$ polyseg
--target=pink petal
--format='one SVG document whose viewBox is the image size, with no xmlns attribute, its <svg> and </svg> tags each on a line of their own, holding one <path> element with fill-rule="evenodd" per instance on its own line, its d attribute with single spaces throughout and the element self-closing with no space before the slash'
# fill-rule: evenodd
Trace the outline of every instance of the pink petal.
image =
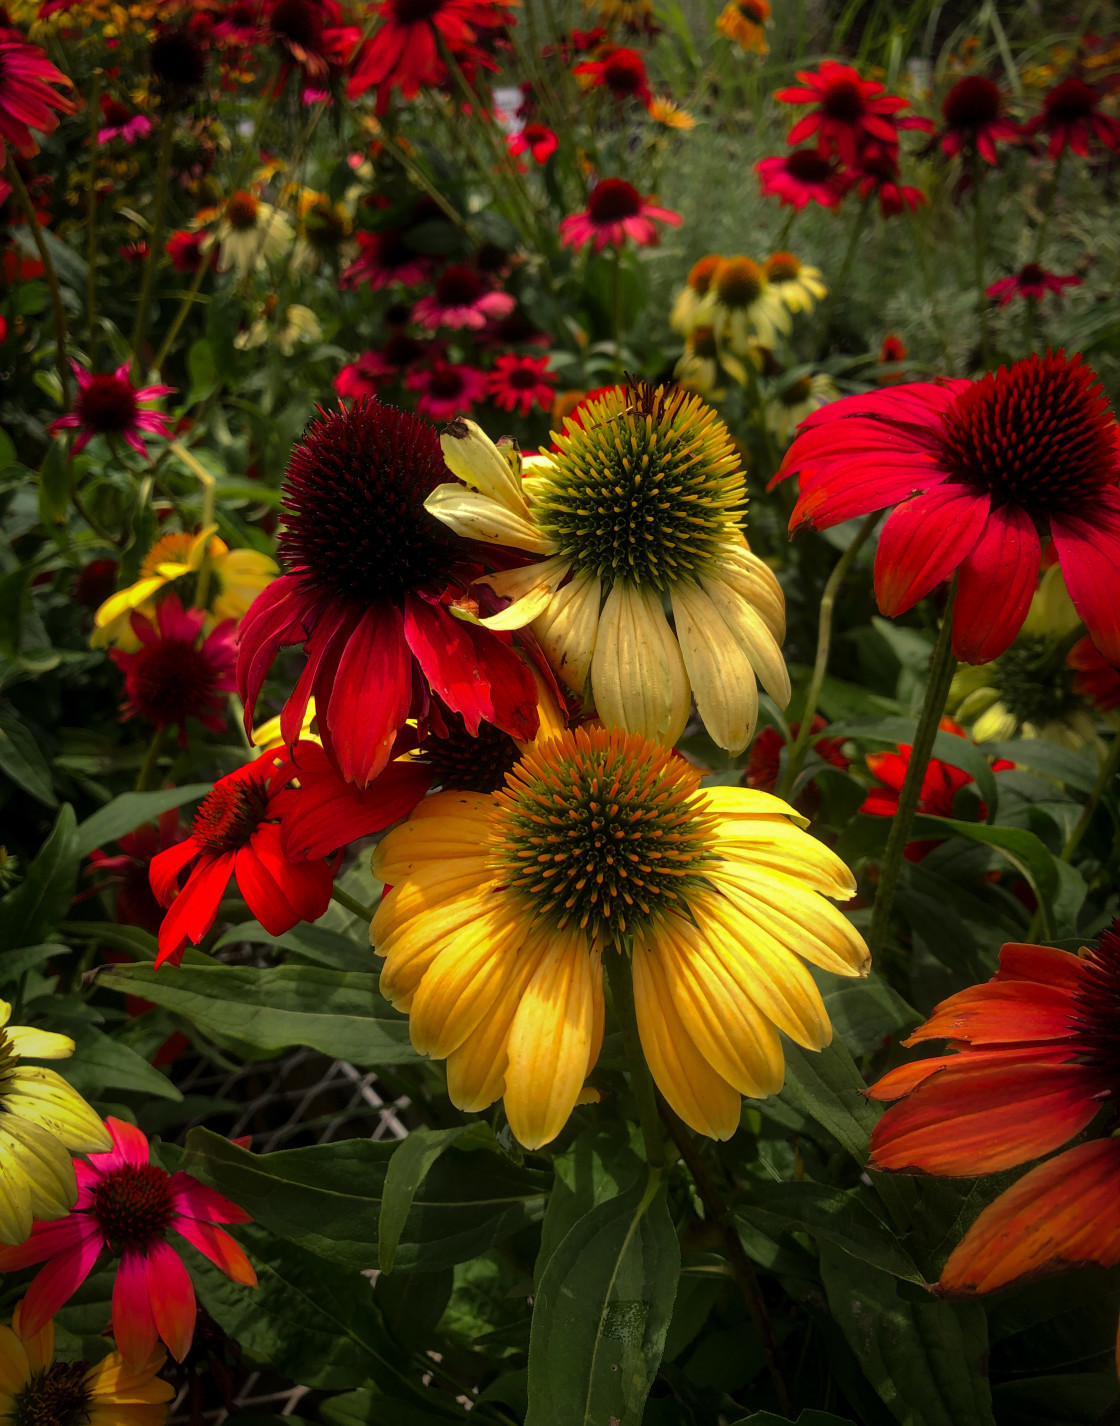
<svg viewBox="0 0 1120 1426">
<path fill-rule="evenodd" d="M 203 1184 L 184 1172 L 180 1171 L 171 1176 L 170 1193 L 177 1212 L 193 1219 L 230 1223 L 252 1222 L 251 1216 L 243 1209 L 217 1191 Z"/>
<path fill-rule="evenodd" d="M 208 1258 L 232 1280 L 244 1286 L 257 1286 L 257 1276 L 245 1253 L 230 1235 L 212 1224 L 185 1218 L 175 1220 L 174 1227 L 179 1233 Z"/>
<path fill-rule="evenodd" d="M 103 1154 L 90 1155 L 91 1162 L 103 1172 L 128 1165 L 140 1167 L 149 1164 L 150 1148 L 146 1136 L 134 1125 L 110 1116 L 105 1121 L 114 1143 L 114 1149 Z"/>
<path fill-rule="evenodd" d="M 971 664 L 982 664 L 997 657 L 1009 647 L 1022 627 L 1036 587 L 1040 562 L 1040 540 L 1032 520 L 1021 507 L 1005 506 L 991 512 L 980 538 L 960 567 L 957 594 L 953 612 L 952 651 L 958 659 Z"/>
<path fill-rule="evenodd" d="M 938 585 L 962 562 L 979 538 L 988 515 L 990 497 L 957 484 L 942 485 L 904 502 L 890 515 L 881 532 L 875 562 L 874 584 L 877 603 L 882 613 L 891 618 L 906 611 Z"/>
<path fill-rule="evenodd" d="M 139 1367 L 148 1361 L 156 1349 L 158 1334 L 150 1300 L 146 1259 L 142 1253 L 126 1250 L 119 1265 L 114 1286 L 112 1304 L 112 1327 L 118 1351 L 130 1366 Z"/>
<path fill-rule="evenodd" d="M 95 1224 L 86 1219 L 85 1231 L 77 1245 L 61 1253 L 46 1264 L 35 1277 L 24 1299 L 22 1314 L 22 1322 L 26 1332 L 33 1333 L 45 1325 L 83 1283 L 95 1265 L 102 1248 L 102 1238 Z"/>
<path fill-rule="evenodd" d="M 197 1313 L 196 1299 L 190 1276 L 181 1258 L 166 1241 L 157 1241 L 148 1248 L 146 1262 L 146 1274 L 150 1306 L 158 1334 L 178 1362 L 184 1359 L 192 1343 Z"/>
<path fill-rule="evenodd" d="M 14 1272 L 45 1261 L 74 1248 L 92 1234 L 97 1237 L 96 1227 L 85 1214 L 73 1212 L 64 1219 L 54 1222 L 36 1222 L 29 1238 L 19 1245 L 0 1247 L 0 1273 Z"/>
</svg>

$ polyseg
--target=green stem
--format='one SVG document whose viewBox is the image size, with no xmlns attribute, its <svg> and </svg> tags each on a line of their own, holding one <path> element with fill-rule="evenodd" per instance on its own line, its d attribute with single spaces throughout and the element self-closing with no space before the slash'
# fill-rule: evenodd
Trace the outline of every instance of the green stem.
<svg viewBox="0 0 1120 1426">
<path fill-rule="evenodd" d="M 777 238 L 774 251 L 780 252 L 785 250 L 793 224 L 797 217 L 799 211 L 793 206 L 784 221 Z"/>
<path fill-rule="evenodd" d="M 621 246 L 617 244 L 614 248 L 613 273 L 613 298 L 612 323 L 615 346 L 615 369 L 616 379 L 620 384 L 624 377 L 624 371 L 622 350 L 623 320 L 622 281 L 622 261 Z"/>
<path fill-rule="evenodd" d="M 853 222 L 847 246 L 836 278 L 819 310 L 816 339 L 814 346 L 815 354 L 819 358 L 823 353 L 827 339 L 829 320 L 839 294 L 846 284 L 853 265 L 859 241 L 865 228 L 873 198 L 870 194 L 862 203 Z"/>
<path fill-rule="evenodd" d="M 631 1089 L 636 1101 L 647 1161 L 651 1168 L 662 1169 L 667 1162 L 652 1078 L 642 1050 L 635 1009 L 632 970 L 629 956 L 615 949 L 607 949 L 604 958 L 613 1011 L 621 1034 L 629 1071 Z"/>
<path fill-rule="evenodd" d="M 1070 862 L 1091 822 L 1101 799 L 1120 771 L 1120 732 L 1114 737 L 1110 748 L 1077 823 L 1068 836 L 1061 852 L 1061 861 Z"/>
<path fill-rule="evenodd" d="M 975 151 L 972 156 L 973 213 L 974 220 L 973 250 L 975 270 L 977 315 L 980 338 L 982 364 L 985 369 L 989 367 L 991 350 L 988 311 L 988 299 L 985 279 L 986 257 L 986 235 L 984 227 L 982 195 L 982 161 Z"/>
<path fill-rule="evenodd" d="M 91 368 L 95 366 L 97 338 L 96 309 L 97 210 L 97 168 L 101 70 L 94 68 L 89 100 L 90 118 L 89 138 L 90 154 L 90 165 L 87 192 L 87 339 L 88 352 Z"/>
<path fill-rule="evenodd" d="M 1051 181 L 1043 209 L 1042 219 L 1036 232 L 1031 262 L 1038 263 L 1044 246 L 1053 212 L 1066 151 L 1064 147 L 1055 158 Z"/>
<path fill-rule="evenodd" d="M 167 745 L 171 729 L 164 727 L 156 730 L 150 742 L 138 776 L 135 791 L 140 792 L 150 790 L 158 780 L 159 762 Z"/>
<path fill-rule="evenodd" d="M 55 325 L 56 357 L 64 407 L 69 410 L 71 403 L 71 375 L 67 357 L 68 333 L 59 280 L 31 199 L 16 165 L 14 150 L 8 150 L 6 169 L 9 181 L 23 210 L 40 258 L 51 295 Z"/>
<path fill-rule="evenodd" d="M 928 764 L 956 666 L 952 650 L 952 615 L 956 586 L 954 576 L 932 660 L 929 679 L 896 811 L 893 817 L 880 875 L 867 942 L 873 959 L 881 951 L 886 939 L 894 896 Z"/>
<path fill-rule="evenodd" d="M 880 517 L 880 512 L 876 511 L 866 517 L 832 571 L 825 586 L 820 603 L 819 631 L 815 661 L 797 735 L 789 749 L 785 771 L 777 787 L 777 796 L 789 800 L 803 764 L 812 735 L 812 726 L 825 676 L 830 652 L 834 607 L 840 588 L 860 551 L 872 533 Z"/>
<path fill-rule="evenodd" d="M 375 913 L 373 909 L 363 904 L 336 884 L 332 887 L 331 899 L 355 916 L 368 923 L 372 922 Z"/>
<path fill-rule="evenodd" d="M 778 1346 L 761 1287 L 751 1262 L 744 1248 L 730 1213 L 709 1170 L 688 1129 L 659 1096 L 658 1103 L 662 1120 L 689 1171 L 700 1197 L 722 1235 L 734 1278 L 762 1344 L 771 1380 L 783 1415 L 792 1419 L 794 1414 L 791 1395 L 782 1370 Z"/>
<path fill-rule="evenodd" d="M 155 270 L 162 257 L 164 225 L 175 127 L 173 115 L 169 110 L 162 115 L 159 153 L 157 162 L 156 183 L 147 253 L 131 342 L 133 357 L 132 368 L 134 380 L 139 380 L 142 373 L 141 347 L 145 336 L 153 286 Z"/>
</svg>

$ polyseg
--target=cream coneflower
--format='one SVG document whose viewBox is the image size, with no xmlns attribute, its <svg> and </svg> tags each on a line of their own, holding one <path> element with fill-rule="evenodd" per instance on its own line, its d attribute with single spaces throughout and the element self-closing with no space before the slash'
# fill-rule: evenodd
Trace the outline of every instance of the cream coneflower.
<svg viewBox="0 0 1120 1426">
<path fill-rule="evenodd" d="M 744 535 L 746 492 L 738 455 L 726 426 L 702 400 L 681 390 L 638 383 L 589 399 L 553 438 L 555 450 L 531 459 L 531 476 L 526 481 L 476 425 L 459 421 L 441 437 L 445 461 L 466 485 L 439 485 L 425 501 L 430 513 L 461 535 L 541 555 L 540 562 L 482 577 L 510 606 L 480 622 L 496 630 L 530 626 L 559 676 L 580 697 L 590 692 L 601 720 L 661 743 L 674 744 L 687 723 L 692 695 L 708 732 L 721 747 L 740 752 L 750 741 L 757 718 L 757 678 L 782 707 L 791 688 L 779 645 L 784 635 L 784 597 L 772 571 L 749 550 Z M 665 599 L 669 599 L 675 627 L 666 619 Z"/>
<path fill-rule="evenodd" d="M 769 256 L 764 265 L 764 271 L 770 285 L 791 312 L 811 312 L 817 302 L 827 295 L 828 289 L 823 281 L 820 269 L 802 263 L 794 254 L 780 251 Z"/>
<path fill-rule="evenodd" d="M 780 1090 L 785 1072 L 779 1029 L 805 1048 L 820 1049 L 832 1034 L 819 991 L 799 958 L 846 976 L 865 972 L 868 956 L 862 939 L 826 897 L 849 900 L 855 880 L 835 854 L 801 830 L 806 820 L 768 793 L 732 787 L 699 788 L 700 773 L 669 750 L 617 728 L 590 727 L 540 742 L 517 762 L 497 793 L 444 792 L 428 798 L 377 846 L 372 872 L 390 887 L 371 924 L 371 943 L 385 959 L 380 988 L 409 1017 L 412 1042 L 420 1052 L 447 1059 L 448 1091 L 458 1108 L 477 1113 L 503 1096 L 512 1132 L 529 1149 L 548 1143 L 562 1130 L 597 1059 L 604 1031 L 603 958 L 629 959 L 642 1050 L 663 1096 L 690 1127 L 715 1138 L 730 1138 L 739 1124 L 742 1094 L 759 1099 Z"/>
<path fill-rule="evenodd" d="M 269 262 L 283 255 L 295 239 L 295 232 L 289 220 L 281 211 L 247 191 L 238 191 L 232 195 L 224 207 L 217 212 L 217 223 L 206 244 L 207 248 L 217 243 L 219 251 L 217 266 L 220 271 L 235 269 L 240 278 L 252 270 L 265 268 Z"/>
<path fill-rule="evenodd" d="M 748 257 L 736 256 L 723 260 L 713 272 L 707 292 L 696 313 L 695 321 L 713 326 L 721 345 L 726 344 L 741 355 L 747 355 L 755 338 L 768 348 L 778 347 L 781 337 L 790 333 L 792 322 L 787 306 L 768 278 L 762 266 Z"/>
<path fill-rule="evenodd" d="M 685 284 L 676 295 L 670 314 L 669 321 L 672 330 L 687 337 L 695 324 L 696 313 L 702 300 L 707 293 L 714 273 L 723 260 L 720 254 L 708 254 L 696 262 L 689 271 Z"/>
<path fill-rule="evenodd" d="M 831 376 L 825 373 L 810 374 L 806 373 L 780 387 L 766 408 L 766 423 L 782 445 L 789 443 L 801 421 L 824 405 L 839 398 L 840 392 Z"/>
</svg>

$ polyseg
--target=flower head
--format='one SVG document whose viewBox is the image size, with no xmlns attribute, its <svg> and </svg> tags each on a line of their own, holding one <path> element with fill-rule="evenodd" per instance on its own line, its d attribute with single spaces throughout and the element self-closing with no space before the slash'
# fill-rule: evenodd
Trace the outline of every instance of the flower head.
<svg viewBox="0 0 1120 1426">
<path fill-rule="evenodd" d="M 788 334 L 792 325 L 788 307 L 780 293 L 769 281 L 764 266 L 745 256 L 739 255 L 723 259 L 712 274 L 707 293 L 696 310 L 696 322 L 714 327 L 718 344 L 727 346 L 740 355 L 748 355 L 756 341 L 772 348 L 778 345 L 782 336 Z"/>
<path fill-rule="evenodd" d="M 543 124 L 531 121 L 509 137 L 509 147 L 512 154 L 519 156 L 528 152 L 535 163 L 544 165 L 558 147 L 558 139 L 554 131 Z"/>
<path fill-rule="evenodd" d="M 1080 286 L 1082 279 L 1075 275 L 1060 275 L 1049 272 L 1036 263 L 1028 263 L 1014 275 L 996 281 L 987 288 L 987 296 L 1000 299 L 1000 305 L 1005 306 L 1017 297 L 1039 301 L 1049 292 L 1060 295 L 1065 288 Z"/>
<path fill-rule="evenodd" d="M 35 1028 L 10 1025 L 11 1005 L 0 999 L 0 1160 L 4 1167 L 4 1193 L 0 1198 L 0 1244 L 18 1245 L 30 1235 L 33 1219 L 56 1220 L 65 1216 L 75 1202 L 77 1189 L 70 1151 L 85 1152 L 106 1147 L 109 1139 L 99 1118 L 68 1083 L 54 1071 L 23 1063 L 27 1059 L 61 1059 L 70 1057 L 76 1047 L 69 1037 Z"/>
<path fill-rule="evenodd" d="M 88 875 L 105 878 L 86 894 L 91 895 L 114 887 L 116 893 L 114 913 L 118 923 L 142 927 L 154 936 L 158 932 L 164 913 L 151 888 L 149 871 L 154 856 L 181 841 L 185 835 L 181 827 L 179 809 L 173 808 L 159 817 L 157 826 L 147 823 L 118 838 L 119 854 L 108 855 L 97 848 L 90 852 Z"/>
<path fill-rule="evenodd" d="M 295 240 L 295 231 L 286 215 L 251 192 L 240 190 L 230 196 L 224 205 L 208 213 L 199 214 L 195 221 L 200 224 L 214 221 L 204 240 L 204 252 L 217 247 L 217 269 L 223 272 L 233 268 L 239 277 L 244 277 L 252 270 L 264 271 L 268 264 L 284 254 Z"/>
<path fill-rule="evenodd" d="M 680 215 L 649 203 L 631 184 L 619 178 L 604 178 L 597 182 L 591 192 L 586 210 L 563 219 L 559 225 L 562 245 L 578 248 L 591 244 L 597 253 L 609 244 L 620 249 L 628 238 L 639 246 L 654 246 L 659 240 L 654 220 L 676 226 L 682 222 Z"/>
<path fill-rule="evenodd" d="M 981 664 L 1006 650 L 1023 624 L 1039 576 L 1042 534 L 1051 537 L 1073 604 L 1105 657 L 1120 658 L 1120 462 L 1116 423 L 1096 376 L 1079 358 L 1058 351 L 1035 355 L 973 381 L 911 383 L 838 401 L 807 419 L 774 479 L 800 472 L 801 488 L 789 528 L 820 528 L 897 503 L 880 534 L 875 566 L 875 589 L 880 611 L 892 617 L 905 612 L 957 570 L 959 588 L 953 610 L 953 648 L 958 659 Z"/>
<path fill-rule="evenodd" d="M 782 251 L 771 254 L 763 265 L 766 280 L 791 312 L 811 312 L 816 302 L 827 295 L 828 287 L 823 283 L 821 269 L 802 263 L 794 254 Z"/>
<path fill-rule="evenodd" d="M 1043 132 L 1049 135 L 1048 156 L 1054 159 L 1067 148 L 1081 157 L 1087 157 L 1093 141 L 1114 152 L 1120 151 L 1120 121 L 1102 112 L 1100 108 L 1103 93 L 1094 86 L 1077 77 L 1071 77 L 1054 86 L 1044 94 L 1042 113 L 1024 125 L 1024 132 L 1030 135 Z"/>
<path fill-rule="evenodd" d="M 769 0 L 729 0 L 716 22 L 717 31 L 739 46 L 743 51 L 766 55 L 769 50 L 764 27 L 772 15 Z"/>
<path fill-rule="evenodd" d="M 382 22 L 362 47 L 355 61 L 348 86 L 351 99 L 376 86 L 380 106 L 384 107 L 392 90 L 398 88 L 403 99 L 413 99 L 423 86 L 442 84 L 448 75 L 440 47 L 454 53 L 460 64 L 479 53 L 476 43 L 480 29 L 501 28 L 508 20 L 505 0 L 383 0 L 374 7 Z"/>
<path fill-rule="evenodd" d="M 835 153 L 843 163 L 855 166 L 860 148 L 868 139 L 897 147 L 899 127 L 933 127 L 925 121 L 913 118 L 899 119 L 894 116 L 907 107 L 906 99 L 886 94 L 883 84 L 862 78 L 854 68 L 826 59 L 817 72 L 797 71 L 801 85 L 776 91 L 775 98 L 785 103 L 815 106 L 797 122 L 788 137 L 789 144 L 797 144 L 816 135 L 818 152 L 823 158 Z"/>
<path fill-rule="evenodd" d="M 33 1332 L 26 1327 L 26 1304 L 17 1304 L 9 1326 L 0 1327 L 0 1422 L 5 1426 L 113 1426 L 164 1426 L 176 1388 L 158 1377 L 167 1357 L 162 1350 L 154 1351 L 145 1362 L 130 1367 L 118 1351 L 111 1352 L 92 1368 L 85 1362 L 55 1362 L 54 1323 L 50 1319 Z"/>
<path fill-rule="evenodd" d="M 242 1248 L 217 1224 L 249 1222 L 249 1215 L 220 1194 L 182 1172 L 170 1174 L 151 1161 L 148 1141 L 138 1128 L 110 1117 L 111 1150 L 88 1155 L 89 1163 L 77 1165 L 79 1189 L 77 1207 L 63 1222 L 37 1224 L 29 1240 L 18 1247 L 0 1249 L 0 1271 L 9 1272 L 40 1263 L 47 1264 L 33 1280 L 21 1307 L 23 1332 L 37 1333 L 84 1282 L 104 1251 L 120 1258 L 113 1294 L 113 1332 L 121 1357 L 135 1371 L 149 1362 L 162 1339 L 176 1360 L 184 1359 L 193 1339 L 196 1314 L 194 1291 L 187 1269 L 166 1235 L 173 1229 L 238 1284 L 255 1287 L 257 1278 Z"/>
<path fill-rule="evenodd" d="M 763 195 L 777 197 L 782 204 L 801 212 L 811 201 L 825 208 L 837 208 L 850 189 L 851 182 L 834 158 L 823 157 L 816 149 L 805 148 L 759 160 L 755 165 Z"/>
<path fill-rule="evenodd" d="M 875 144 L 862 147 L 850 176 L 861 198 L 877 197 L 882 217 L 887 218 L 897 216 L 908 210 L 912 212 L 929 201 L 920 189 L 901 183 L 896 147 Z"/>
<path fill-rule="evenodd" d="M 52 433 L 75 428 L 80 432 L 72 450 L 76 455 L 96 436 L 120 436 L 142 456 L 148 456 L 143 434 L 153 434 L 165 438 L 170 436 L 166 417 L 157 411 L 146 409 L 146 405 L 174 392 L 175 388 L 159 385 L 137 388 L 133 386 L 129 374 L 129 363 L 122 364 L 114 373 L 93 373 L 71 361 L 78 387 L 73 411 L 58 419 L 49 428 Z"/>
<path fill-rule="evenodd" d="M 937 139 L 944 153 L 950 157 L 975 152 L 988 163 L 994 165 L 998 163 L 997 142 L 1017 143 L 1022 141 L 1022 130 L 1004 116 L 1004 97 L 998 85 L 983 75 L 967 75 L 952 86 L 942 104 L 943 127 Z"/>
<path fill-rule="evenodd" d="M 416 406 L 419 412 L 435 421 L 450 421 L 470 411 L 476 403 L 485 399 L 488 391 L 487 375 L 477 368 L 436 359 L 428 366 L 412 371 L 405 379 L 406 388 L 420 393 Z"/>
<path fill-rule="evenodd" d="M 20 39 L 9 39 L 0 33 L 0 167 L 6 162 L 6 141 L 24 158 L 38 154 L 38 143 L 31 133 L 32 129 L 48 135 L 57 128 L 60 114 L 72 114 L 75 110 L 74 103 L 59 93 L 56 85 L 71 90 L 72 82 L 50 62 L 44 50 Z"/>
<path fill-rule="evenodd" d="M 320 734 L 346 779 L 367 785 L 388 760 L 396 735 L 412 712 L 422 712 L 428 686 L 475 731 L 483 717 L 516 736 L 532 736 L 537 724 L 532 677 L 502 637 L 454 616 L 448 606 L 478 568 L 476 552 L 459 544 L 423 505 L 446 472 L 436 431 L 423 418 L 361 398 L 351 408 L 322 413 L 297 445 L 289 463 L 283 492 L 285 520 L 279 551 L 288 571 L 258 599 L 242 624 L 237 678 L 249 721 L 269 667 L 282 646 L 304 643 L 308 663 L 284 711 L 284 740 L 293 743 L 310 695 L 316 698 Z"/>
<path fill-rule="evenodd" d="M 375 291 L 396 284 L 416 286 L 427 281 L 431 266 L 430 261 L 409 245 L 405 233 L 396 229 L 387 229 L 375 233 L 359 232 L 355 237 L 360 254 L 340 275 L 340 284 L 344 287 L 356 287 L 365 282 Z"/>
<path fill-rule="evenodd" d="M 149 46 L 148 59 L 151 76 L 162 103 L 171 109 L 184 107 L 191 102 L 206 76 L 207 64 L 207 45 L 188 25 L 170 24 L 160 26 Z"/>
<path fill-rule="evenodd" d="M 837 399 L 840 393 L 832 377 L 824 372 L 803 374 L 778 386 L 766 409 L 766 423 L 782 446 L 789 443 L 798 425 L 815 411 Z"/>
<path fill-rule="evenodd" d="M 180 745 L 187 744 L 186 722 L 195 717 L 209 730 L 220 733 L 226 729 L 225 708 L 222 695 L 235 691 L 235 623 L 231 620 L 222 621 L 205 639 L 199 639 L 207 616 L 202 609 L 184 610 L 174 592 L 157 606 L 154 624 L 136 612 L 131 617 L 132 629 L 141 646 L 136 652 L 113 650 L 111 656 L 125 676 L 125 702 L 121 718 L 141 717 L 157 729 L 178 727 Z"/>
<path fill-rule="evenodd" d="M 530 626 L 560 678 L 580 698 L 588 684 L 601 719 L 652 740 L 673 744 L 686 726 L 692 692 L 708 731 L 722 747 L 740 750 L 750 741 L 757 715 L 756 671 L 767 690 L 784 706 L 790 687 L 778 643 L 784 633 L 784 604 L 773 573 L 748 551 L 743 535 L 746 493 L 736 451 L 725 426 L 699 398 L 675 389 L 637 383 L 585 401 L 554 439 L 555 451 L 533 459 L 531 478 L 522 485 L 501 453 L 477 428 L 464 423 L 442 437 L 447 466 L 467 485 L 440 485 L 427 500 L 427 509 L 460 534 L 528 551 L 544 561 L 482 578 L 510 606 L 481 622 L 496 629 Z M 669 595 L 677 629 L 671 630 L 662 607 Z"/>
<path fill-rule="evenodd" d="M 671 751 L 616 728 L 589 728 L 541 741 L 515 765 L 498 793 L 444 792 L 425 800 L 407 822 L 388 834 L 374 851 L 372 870 L 391 888 L 373 920 L 370 940 L 385 959 L 381 989 L 410 1016 L 410 1033 L 417 1050 L 448 1061 L 448 1090 L 458 1107 L 476 1112 L 502 1096 L 512 1130 L 528 1148 L 548 1143 L 561 1131 L 597 1058 L 604 1028 L 603 959 L 620 955 L 629 960 L 642 1047 L 660 1091 L 690 1127 L 726 1139 L 739 1124 L 742 1093 L 758 1098 L 779 1090 L 784 1075 L 778 1028 L 809 1049 L 827 1044 L 831 1034 L 818 992 L 797 956 L 847 975 L 866 969 L 866 950 L 858 936 L 824 896 L 848 899 L 855 886 L 835 855 L 799 830 L 797 813 L 769 795 L 735 788 L 699 789 L 699 774 Z"/>
<path fill-rule="evenodd" d="M 623 46 L 607 45 L 601 47 L 598 58 L 586 61 L 575 67 L 574 73 L 588 87 L 604 87 L 615 101 L 621 103 L 630 98 L 637 99 L 648 108 L 652 98 L 644 60 L 638 51 Z"/>
<path fill-rule="evenodd" d="M 556 379 L 550 370 L 547 357 L 521 356 L 505 354 L 498 357 L 494 368 L 489 377 L 489 394 L 495 405 L 506 411 L 518 410 L 523 417 L 528 417 L 535 405 L 546 411 L 551 410 Z"/>
<path fill-rule="evenodd" d="M 473 268 L 463 264 L 454 264 L 445 269 L 435 283 L 430 293 L 418 301 L 413 310 L 413 320 L 423 327 L 433 330 L 442 327 L 479 331 L 485 327 L 488 319 L 505 317 L 514 309 L 515 299 L 508 294 L 497 291 Z"/>
<path fill-rule="evenodd" d="M 743 780 L 746 786 L 772 793 L 777 787 L 781 770 L 781 754 L 788 744 L 776 727 L 769 725 L 760 731 L 752 744 Z M 820 760 L 844 772 L 850 765 L 850 760 L 843 751 L 844 740 L 820 736 L 827 727 L 826 719 L 816 714 L 811 725 L 810 749 Z M 788 726 L 791 741 L 797 738 L 801 724 L 795 721 Z"/>
<path fill-rule="evenodd" d="M 97 131 L 97 144 L 104 144 L 116 137 L 131 145 L 151 132 L 152 122 L 148 116 L 129 107 L 110 95 L 103 95 L 101 99 L 102 116 L 105 122 L 102 128 Z"/>
<path fill-rule="evenodd" d="M 194 272 L 205 261 L 206 245 L 206 235 L 199 231 L 179 230 L 170 234 L 165 245 L 165 250 L 175 270 L 179 272 Z M 216 264 L 218 253 L 211 248 L 210 261 L 212 266 Z"/>
<path fill-rule="evenodd" d="M 707 294 L 715 271 L 723 260 L 721 255 L 712 253 L 700 258 L 689 271 L 685 284 L 675 297 L 669 320 L 671 328 L 683 336 L 687 336 L 694 325 L 696 313 L 703 297 Z"/>
</svg>

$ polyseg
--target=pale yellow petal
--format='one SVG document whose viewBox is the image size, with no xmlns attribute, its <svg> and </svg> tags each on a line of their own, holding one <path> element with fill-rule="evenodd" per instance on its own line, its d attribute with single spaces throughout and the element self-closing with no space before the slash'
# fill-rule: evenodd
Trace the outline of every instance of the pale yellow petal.
<svg viewBox="0 0 1120 1426">
<path fill-rule="evenodd" d="M 603 722 L 664 744 L 676 743 L 687 721 L 689 706 L 687 674 L 679 646 L 668 627 L 659 596 L 617 580 L 608 594 L 601 616 L 591 668 L 591 681 L 596 708 Z"/>
<path fill-rule="evenodd" d="M 557 590 L 549 606 L 533 623 L 532 630 L 557 676 L 577 695 L 583 696 L 596 644 L 601 605 L 601 581 L 597 575 L 585 572 L 573 577 L 568 584 Z"/>
<path fill-rule="evenodd" d="M 849 900 L 855 892 L 856 884 L 852 873 L 834 853 L 815 838 L 782 821 L 766 824 L 761 818 L 739 823 L 724 822 L 712 829 L 711 835 L 727 868 L 768 869 L 792 877 L 804 888 L 841 900 Z"/>
<path fill-rule="evenodd" d="M 774 571 L 744 545 L 728 543 L 720 547 L 718 559 L 719 578 L 744 598 L 760 615 L 779 645 L 784 641 L 786 621 L 784 595 Z"/>
<path fill-rule="evenodd" d="M 736 755 L 744 750 L 753 735 L 758 713 L 757 684 L 753 667 L 734 636 L 704 592 L 697 586 L 682 582 L 672 588 L 672 604 L 677 635 L 698 711 L 706 729 L 717 745 Z"/>
<path fill-rule="evenodd" d="M 787 803 L 773 794 L 759 790 L 728 785 L 704 787 L 701 792 L 710 809 L 718 813 L 721 818 L 744 820 L 757 816 L 773 817 L 778 816 L 785 818 L 798 827 L 804 828 L 809 826 L 809 820 Z"/>
<path fill-rule="evenodd" d="M 67 1149 L 81 1152 L 108 1151 L 112 1145 L 111 1138 L 97 1115 L 77 1092 L 55 1072 L 44 1067 L 21 1064 L 12 1074 L 3 1097 L 3 1104 L 5 1109 L 37 1124 L 60 1139 Z"/>
<path fill-rule="evenodd" d="M 789 674 L 779 645 L 763 617 L 731 586 L 723 581 L 701 576 L 701 584 L 710 601 L 729 629 L 753 668 L 759 681 L 781 709 L 787 707 L 791 694 Z"/>
<path fill-rule="evenodd" d="M 523 628 L 541 615 L 550 605 L 560 584 L 572 567 L 569 556 L 559 555 L 542 563 L 479 577 L 478 583 L 487 584 L 500 596 L 507 597 L 513 601 L 507 608 L 496 614 L 480 618 L 479 623 L 488 628 L 496 630 L 517 629 Z"/>
<path fill-rule="evenodd" d="M 168 582 L 166 578 L 157 575 L 143 579 L 109 597 L 96 612 L 94 621 L 96 629 L 103 629 L 122 616 L 130 613 Z M 190 571 L 185 567 L 180 567 L 183 574 Z"/>
<path fill-rule="evenodd" d="M 527 519 L 527 505 L 522 491 L 520 478 L 498 447 L 476 423 L 468 419 L 459 419 L 441 433 L 440 442 L 445 461 L 451 472 L 468 485 L 512 513 Z"/>
<path fill-rule="evenodd" d="M 425 508 L 432 516 L 464 538 L 474 539 L 542 554 L 553 554 L 556 545 L 525 517 L 514 513 L 488 496 L 459 485 L 445 484 L 436 487 L 424 502 Z"/>
</svg>

